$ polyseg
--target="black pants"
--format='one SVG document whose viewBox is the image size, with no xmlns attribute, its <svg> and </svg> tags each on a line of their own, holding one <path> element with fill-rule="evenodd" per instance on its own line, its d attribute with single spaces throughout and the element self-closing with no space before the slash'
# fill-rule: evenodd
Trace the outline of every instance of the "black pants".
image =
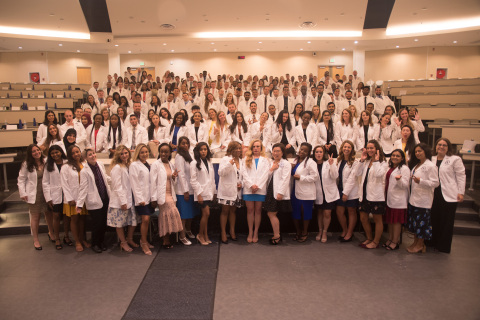
<svg viewBox="0 0 480 320">
<path fill-rule="evenodd" d="M 446 202 L 441 191 L 441 185 L 435 189 L 433 202 L 431 212 L 432 238 L 430 244 L 435 247 L 439 252 L 450 253 L 453 234 L 455 215 L 457 206 L 457 202 Z"/>
<path fill-rule="evenodd" d="M 107 199 L 102 199 L 103 207 L 99 209 L 93 210 L 88 211 L 91 218 L 92 226 L 92 246 L 98 245 L 96 246 L 102 247 L 104 240 L 106 230 L 107 226 L 107 215 L 109 200 L 107 196 Z"/>
</svg>

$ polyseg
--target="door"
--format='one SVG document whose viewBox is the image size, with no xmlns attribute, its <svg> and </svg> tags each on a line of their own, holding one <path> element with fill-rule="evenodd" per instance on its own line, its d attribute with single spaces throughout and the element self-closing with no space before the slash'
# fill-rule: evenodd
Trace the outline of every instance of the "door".
<svg viewBox="0 0 480 320">
<path fill-rule="evenodd" d="M 324 77 L 324 75 L 325 71 L 329 71 L 331 79 L 332 78 L 334 78 L 336 74 L 339 74 L 341 80 L 342 77 L 345 73 L 345 66 L 341 66 L 323 65 L 319 65 L 318 68 L 318 75 L 317 73 L 318 79 L 320 79 Z"/>
<path fill-rule="evenodd" d="M 77 84 L 90 84 L 92 83 L 91 76 L 91 67 L 77 67 Z"/>
</svg>

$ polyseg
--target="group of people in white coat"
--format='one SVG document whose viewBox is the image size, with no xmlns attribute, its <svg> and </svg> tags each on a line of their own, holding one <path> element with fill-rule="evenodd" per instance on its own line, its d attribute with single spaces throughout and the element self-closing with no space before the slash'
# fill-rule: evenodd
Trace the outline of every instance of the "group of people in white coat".
<svg viewBox="0 0 480 320">
<path fill-rule="evenodd" d="M 95 149 L 87 147 L 83 151 L 74 142 L 68 146 L 66 155 L 60 145 L 51 145 L 45 158 L 39 145 L 30 145 L 27 149 L 27 157 L 21 168 L 18 179 L 20 197 L 29 204 L 34 248 L 42 250 L 38 235 L 39 215 L 45 214 L 49 230 L 48 236 L 58 250 L 63 248 L 60 238 L 60 216 L 64 216 L 64 244 L 75 245 L 77 252 L 89 247 L 99 253 L 107 249 L 104 238 L 107 225 L 116 229 L 121 249 L 130 252 L 139 245 L 144 253 L 150 255 L 153 247 L 147 240 L 150 217 L 158 210 L 158 231 L 165 249 L 171 248 L 170 234 L 178 232 L 183 245 L 191 245 L 194 238 L 202 245 L 209 245 L 211 241 L 207 229 L 211 206 L 216 202 L 222 206 L 220 220 L 222 244 L 237 240 L 235 225 L 237 208 L 246 207 L 248 228 L 247 243 L 259 242 L 259 228 L 262 218 L 262 210 L 266 211 L 271 223 L 273 234 L 269 241 L 273 246 L 283 241 L 278 214 L 291 214 L 296 231 L 294 241 L 305 242 L 308 238 L 309 223 L 315 212 L 318 223 L 318 232 L 315 239 L 325 244 L 333 209 L 343 230 L 337 240 L 344 242 L 352 242 L 358 211 L 366 237 L 359 245 L 367 249 L 379 248 L 384 223 L 388 223 L 389 239 L 383 246 L 388 250 L 398 250 L 402 224 L 414 235 L 414 242 L 406 249 L 410 252 L 425 252 L 425 241 L 441 251 L 450 252 L 456 203 L 463 201 L 465 185 L 465 170 L 460 158 L 452 154 L 452 146 L 447 138 L 437 140 L 434 157 L 431 148 L 423 143 L 414 144 L 409 157 L 401 148 L 393 149 L 388 160 L 379 141 L 370 139 L 356 158 L 356 143 L 347 139 L 338 146 L 338 157 L 331 156 L 325 144 L 313 145 L 306 141 L 299 143 L 294 161 L 287 161 L 289 147 L 280 141 L 271 146 L 271 157 L 267 157 L 263 140 L 253 139 L 245 149 L 240 141 L 230 141 L 218 166 L 219 182 L 216 186 L 211 148 L 207 142 L 197 142 L 192 150 L 192 141 L 183 134 L 176 142 L 175 158 L 172 163 L 173 146 L 163 141 L 158 147 L 158 158 L 152 162 L 147 144 L 138 143 L 133 151 L 124 145 L 118 145 L 112 158 L 108 175 L 103 164 L 97 161 Z M 87 214 L 92 218 L 92 238 L 90 243 L 85 240 L 85 218 Z M 198 214 L 200 218 L 198 233 L 194 235 L 191 228 L 192 220 Z M 134 241 L 133 237 L 136 225 L 140 225 L 140 244 Z M 370 223 L 369 215 L 373 215 L 374 229 Z M 75 241 L 70 241 L 70 230 Z"/>
</svg>

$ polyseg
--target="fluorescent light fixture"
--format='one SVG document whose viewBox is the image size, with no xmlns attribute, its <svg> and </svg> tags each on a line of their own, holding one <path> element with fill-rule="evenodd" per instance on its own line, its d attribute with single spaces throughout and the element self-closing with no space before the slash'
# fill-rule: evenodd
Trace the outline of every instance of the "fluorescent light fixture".
<svg viewBox="0 0 480 320">
<path fill-rule="evenodd" d="M 398 44 L 396 47 L 397 48 L 399 48 Z"/>
<path fill-rule="evenodd" d="M 131 51 L 128 51 L 128 53 L 131 53 Z"/>
<path fill-rule="evenodd" d="M 20 50 L 24 48 L 20 46 L 17 48 L 20 49 Z"/>
<path fill-rule="evenodd" d="M 345 48 L 342 48 L 342 51 L 345 51 Z"/>
<path fill-rule="evenodd" d="M 81 39 L 90 39 L 90 33 L 72 32 L 47 30 L 28 28 L 20 28 L 16 27 L 0 26 L 0 33 L 6 34 L 27 35 L 32 36 L 53 37 L 58 38 Z"/>
<path fill-rule="evenodd" d="M 456 40 L 452 42 L 455 44 L 458 42 Z"/>
<path fill-rule="evenodd" d="M 115 47 L 118 47 L 120 45 L 116 44 L 115 43 Z"/>
<path fill-rule="evenodd" d="M 437 22 L 432 22 L 413 24 L 395 27 L 391 27 L 387 28 L 386 33 L 387 36 L 392 35 L 398 35 L 413 34 L 431 32 L 449 30 L 460 29 L 480 26 L 480 15 L 479 17 L 467 18 L 456 20 L 448 20 Z"/>
<path fill-rule="evenodd" d="M 358 44 L 358 41 L 354 41 L 355 44 Z"/>
<path fill-rule="evenodd" d="M 305 37 L 309 38 L 320 37 L 328 38 L 335 37 L 358 37 L 362 36 L 362 31 L 252 31 L 248 32 L 203 32 L 195 33 L 194 36 L 196 38 L 282 38 Z"/>
</svg>

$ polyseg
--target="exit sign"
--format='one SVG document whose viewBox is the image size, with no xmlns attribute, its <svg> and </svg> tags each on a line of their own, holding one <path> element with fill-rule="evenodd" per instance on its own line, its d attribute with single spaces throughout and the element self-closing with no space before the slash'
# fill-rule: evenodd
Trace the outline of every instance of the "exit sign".
<svg viewBox="0 0 480 320">
<path fill-rule="evenodd" d="M 140 62 L 140 66 L 144 66 L 146 64 L 144 62 Z"/>
<path fill-rule="evenodd" d="M 334 57 L 333 59 L 332 57 L 329 61 L 330 63 L 334 63 L 335 61 Z"/>
</svg>

